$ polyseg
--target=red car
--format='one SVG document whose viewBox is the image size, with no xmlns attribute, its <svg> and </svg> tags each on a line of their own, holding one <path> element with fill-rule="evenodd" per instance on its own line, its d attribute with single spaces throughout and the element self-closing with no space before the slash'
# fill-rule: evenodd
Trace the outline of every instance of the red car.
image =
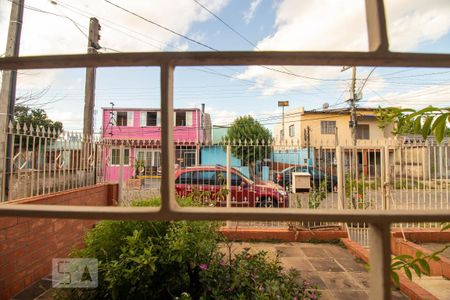
<svg viewBox="0 0 450 300">
<path fill-rule="evenodd" d="M 176 192 L 178 196 L 191 196 L 196 193 L 205 193 L 209 199 L 215 201 L 216 206 L 226 206 L 226 191 L 226 176 L 226 168 L 222 166 L 198 166 L 196 167 L 190 167 L 176 171 L 175 176 Z M 270 181 L 264 181 L 256 183 L 248 178 L 238 170 L 231 168 L 231 205 L 239 207 L 289 207 L 289 199 L 287 194 L 282 187 Z"/>
</svg>

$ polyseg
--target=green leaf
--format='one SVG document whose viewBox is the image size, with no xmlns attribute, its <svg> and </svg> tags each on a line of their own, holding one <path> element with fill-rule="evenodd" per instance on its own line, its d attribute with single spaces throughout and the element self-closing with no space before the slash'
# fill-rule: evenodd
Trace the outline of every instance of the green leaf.
<svg viewBox="0 0 450 300">
<path fill-rule="evenodd" d="M 445 231 L 450 229 L 450 223 L 448 223 L 440 229 L 442 230 L 440 231 Z"/>
<path fill-rule="evenodd" d="M 419 278 L 420 276 L 421 278 L 422 273 L 419 267 L 417 266 L 419 265 L 413 264 L 411 266 Z"/>
<path fill-rule="evenodd" d="M 432 122 L 434 118 L 431 116 L 427 116 L 427 117 L 422 127 L 422 136 L 424 140 L 427 138 L 430 133 L 430 129 Z"/>
<path fill-rule="evenodd" d="M 435 133 L 436 139 L 438 142 L 439 143 L 441 143 L 445 135 L 445 133 L 447 128 L 446 123 L 447 123 L 445 115 L 441 115 L 436 121 L 437 122 L 440 117 L 445 117 L 440 120 L 435 129 Z"/>
<path fill-rule="evenodd" d="M 398 288 L 399 284 L 399 276 L 395 271 L 391 271 L 391 278 L 394 282 L 395 286 L 397 286 Z"/>
<path fill-rule="evenodd" d="M 403 265 L 406 263 L 403 261 L 397 261 L 391 264 L 391 268 L 394 268 L 401 265 Z"/>
<path fill-rule="evenodd" d="M 423 252 L 419 251 L 416 252 L 416 257 L 419 258 L 420 258 L 424 255 Z"/>
<path fill-rule="evenodd" d="M 419 263 L 422 268 L 423 272 L 424 273 L 428 275 L 430 274 L 430 267 L 428 263 L 425 259 L 421 259 L 417 261 L 419 262 Z"/>
<path fill-rule="evenodd" d="M 405 266 L 404 269 L 404 271 L 409 280 L 412 280 L 412 274 L 408 266 Z"/>
<path fill-rule="evenodd" d="M 400 260 L 406 262 L 407 262 L 413 259 L 413 257 L 409 255 L 403 254 L 401 255 L 397 255 L 399 256 L 394 257 L 394 260 Z"/>
<path fill-rule="evenodd" d="M 421 118 L 419 115 L 414 121 L 414 132 L 415 134 L 419 134 L 421 130 Z"/>
</svg>

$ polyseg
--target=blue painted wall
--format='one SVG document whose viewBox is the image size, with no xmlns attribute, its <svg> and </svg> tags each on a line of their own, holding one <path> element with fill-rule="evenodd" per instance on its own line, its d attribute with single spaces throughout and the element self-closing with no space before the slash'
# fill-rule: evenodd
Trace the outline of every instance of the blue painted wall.
<svg viewBox="0 0 450 300">
<path fill-rule="evenodd" d="M 203 165 L 221 165 L 226 166 L 226 153 L 225 149 L 221 146 L 209 146 L 207 147 L 202 147 L 201 150 L 201 160 L 200 164 Z M 231 158 L 231 166 L 234 167 L 240 167 L 242 164 L 240 159 L 238 159 L 232 155 Z"/>
<path fill-rule="evenodd" d="M 314 149 L 309 147 L 310 154 L 310 158 L 308 162 L 308 149 L 306 148 L 301 149 L 297 149 L 281 150 L 272 152 L 271 159 L 273 163 L 295 164 L 296 165 L 304 165 L 308 164 L 308 165 L 312 166 L 312 162 L 314 161 Z"/>
</svg>

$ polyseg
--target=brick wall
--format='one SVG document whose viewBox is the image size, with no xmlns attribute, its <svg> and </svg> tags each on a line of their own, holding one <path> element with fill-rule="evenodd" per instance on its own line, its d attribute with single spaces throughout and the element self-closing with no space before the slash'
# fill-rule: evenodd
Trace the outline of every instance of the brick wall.
<svg viewBox="0 0 450 300">
<path fill-rule="evenodd" d="M 52 258 L 61 257 L 66 257 L 72 249 L 82 246 L 84 234 L 93 227 L 96 221 L 90 220 L 77 220 L 11 217 L 1 217 L 0 222 L 0 300 L 8 299 L 14 295 L 51 272 L 51 266 Z M 16 204 L 46 204 L 104 206 L 115 205 L 117 200 L 118 188 L 116 184 L 104 184 L 83 188 L 8 202 Z"/>
</svg>

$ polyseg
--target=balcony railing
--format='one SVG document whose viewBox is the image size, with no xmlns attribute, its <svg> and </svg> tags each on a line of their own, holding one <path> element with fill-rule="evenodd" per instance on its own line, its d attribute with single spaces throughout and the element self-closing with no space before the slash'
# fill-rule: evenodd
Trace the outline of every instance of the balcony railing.
<svg viewBox="0 0 450 300">
<path fill-rule="evenodd" d="M 383 0 L 366 0 L 366 9 L 369 43 L 369 52 L 224 52 L 144 53 L 120 53 L 96 55 L 90 54 L 18 57 L 6 57 L 0 59 L 0 70 L 97 67 L 132 66 L 158 66 L 161 70 L 162 176 L 161 185 L 162 204 L 160 208 L 98 207 L 75 207 L 51 205 L 22 205 L 4 204 L 0 205 L 0 216 L 16 216 L 52 218 L 147 220 L 268 220 L 282 221 L 365 222 L 370 224 L 370 232 L 369 239 L 371 268 L 370 273 L 370 299 L 390 299 L 390 227 L 392 223 L 435 222 L 445 222 L 450 220 L 449 212 L 444 210 L 428 211 L 380 210 L 325 210 L 283 209 L 201 208 L 178 208 L 175 200 L 173 122 L 173 79 L 175 66 L 297 65 L 340 66 L 344 65 L 357 66 L 420 67 L 450 67 L 450 54 L 394 53 L 389 51 Z"/>
</svg>

